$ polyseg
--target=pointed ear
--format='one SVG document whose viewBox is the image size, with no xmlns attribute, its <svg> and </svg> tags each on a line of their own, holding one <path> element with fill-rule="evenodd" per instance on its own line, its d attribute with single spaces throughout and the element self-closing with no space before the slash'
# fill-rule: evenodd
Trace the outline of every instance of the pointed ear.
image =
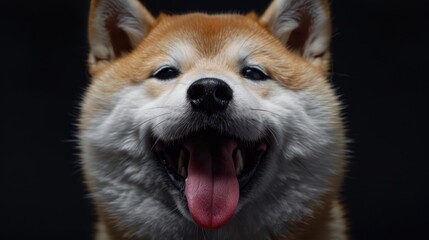
<svg viewBox="0 0 429 240">
<path fill-rule="evenodd" d="M 264 25 L 278 38 L 284 43 L 286 47 L 309 61 L 313 64 L 328 69 L 330 54 L 329 49 L 331 34 L 331 26 L 328 0 L 274 0 L 259 21 Z"/>
<path fill-rule="evenodd" d="M 114 60 L 133 50 L 143 39 L 154 22 L 154 19 L 147 9 L 136 0 L 92 0 L 91 5 L 89 21 L 89 39 L 90 47 L 89 66 L 92 73 Z"/>
</svg>

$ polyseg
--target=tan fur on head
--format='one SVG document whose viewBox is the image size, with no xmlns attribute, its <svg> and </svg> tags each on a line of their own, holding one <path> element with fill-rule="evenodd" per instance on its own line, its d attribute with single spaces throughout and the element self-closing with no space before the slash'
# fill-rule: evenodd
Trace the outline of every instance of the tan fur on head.
<svg viewBox="0 0 429 240">
<path fill-rule="evenodd" d="M 94 200 L 99 217 L 97 240 L 146 239 L 192 239 L 202 235 L 209 239 L 245 239 L 346 240 L 346 227 L 339 195 L 345 164 L 345 139 L 340 112 L 340 105 L 328 80 L 330 54 L 329 49 L 331 29 L 328 0 L 274 0 L 262 16 L 226 14 L 212 15 L 197 13 L 182 15 L 161 15 L 156 19 L 136 0 L 92 0 L 89 27 L 90 54 L 88 63 L 93 79 L 83 102 L 80 123 L 80 141 L 82 152 L 82 163 L 86 181 Z M 154 149 L 158 142 L 179 142 L 197 132 L 212 128 L 249 143 L 258 141 L 266 137 L 269 147 L 248 188 L 241 196 L 234 216 L 223 228 L 207 231 L 194 223 L 183 195 L 172 183 L 159 159 L 155 158 Z M 193 83 L 204 78 L 219 79 L 229 86 L 234 95 L 223 115 L 205 115 L 195 111 L 190 105 L 188 90 Z M 169 79 L 159 79 L 156 74 L 165 68 L 176 69 L 178 74 Z M 242 69 L 249 68 L 266 77 L 256 80 L 245 76 Z"/>
</svg>

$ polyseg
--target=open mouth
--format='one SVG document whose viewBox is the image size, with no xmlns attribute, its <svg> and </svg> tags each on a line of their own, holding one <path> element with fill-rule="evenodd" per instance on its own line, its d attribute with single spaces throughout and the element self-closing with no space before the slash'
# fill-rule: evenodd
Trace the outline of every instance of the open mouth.
<svg viewBox="0 0 429 240">
<path fill-rule="evenodd" d="M 235 137 L 217 133 L 215 130 L 205 130 L 189 135 L 180 141 L 166 142 L 160 140 L 155 143 L 155 151 L 158 158 L 163 164 L 172 182 L 186 197 L 189 211 L 196 224 L 203 228 L 212 229 L 218 228 L 226 224 L 233 216 L 237 207 L 240 192 L 252 178 L 267 150 L 267 141 L 263 139 L 256 141 L 242 141 Z"/>
</svg>

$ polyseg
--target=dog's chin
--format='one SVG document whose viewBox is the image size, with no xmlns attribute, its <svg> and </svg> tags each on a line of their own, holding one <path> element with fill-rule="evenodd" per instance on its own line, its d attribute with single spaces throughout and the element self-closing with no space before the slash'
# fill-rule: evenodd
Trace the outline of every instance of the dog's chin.
<svg viewBox="0 0 429 240">
<path fill-rule="evenodd" d="M 259 170 L 261 163 L 269 151 L 269 142 L 268 135 L 262 135 L 255 139 L 244 139 L 240 136 L 223 132 L 215 128 L 210 127 L 186 134 L 175 140 L 165 140 L 160 137 L 154 136 L 152 140 L 154 154 L 170 180 L 171 188 L 177 190 L 187 206 L 188 211 L 196 224 L 203 228 L 210 229 L 216 229 L 226 224 L 236 212 L 238 203 L 244 192 L 249 192 L 255 175 Z M 205 207 L 209 201 L 212 206 Z"/>
</svg>

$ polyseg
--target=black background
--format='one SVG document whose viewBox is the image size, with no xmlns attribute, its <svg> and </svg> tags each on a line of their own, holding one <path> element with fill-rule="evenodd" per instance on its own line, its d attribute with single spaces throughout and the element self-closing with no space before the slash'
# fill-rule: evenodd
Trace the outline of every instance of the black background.
<svg viewBox="0 0 429 240">
<path fill-rule="evenodd" d="M 333 56 L 333 81 L 346 107 L 344 113 L 349 131 L 351 157 L 344 193 L 353 239 L 421 239 L 427 236 L 429 167 L 427 154 L 428 144 L 428 80 L 429 2 L 421 0 L 334 0 L 332 6 L 334 19 Z M 90 239 L 94 214 L 81 182 L 74 133 L 80 98 L 89 80 L 86 64 L 87 48 L 86 29 L 89 1 L 27 0 L 14 1 L 1 0 L 0 52 L 1 94 L 1 134 L 0 239 Z M 180 13 L 198 10 L 210 12 L 244 12 L 255 10 L 260 13 L 268 4 L 270 0 L 220 0 L 211 2 L 199 0 L 145 0 L 146 6 L 155 13 L 161 10 L 170 13 Z"/>
</svg>

